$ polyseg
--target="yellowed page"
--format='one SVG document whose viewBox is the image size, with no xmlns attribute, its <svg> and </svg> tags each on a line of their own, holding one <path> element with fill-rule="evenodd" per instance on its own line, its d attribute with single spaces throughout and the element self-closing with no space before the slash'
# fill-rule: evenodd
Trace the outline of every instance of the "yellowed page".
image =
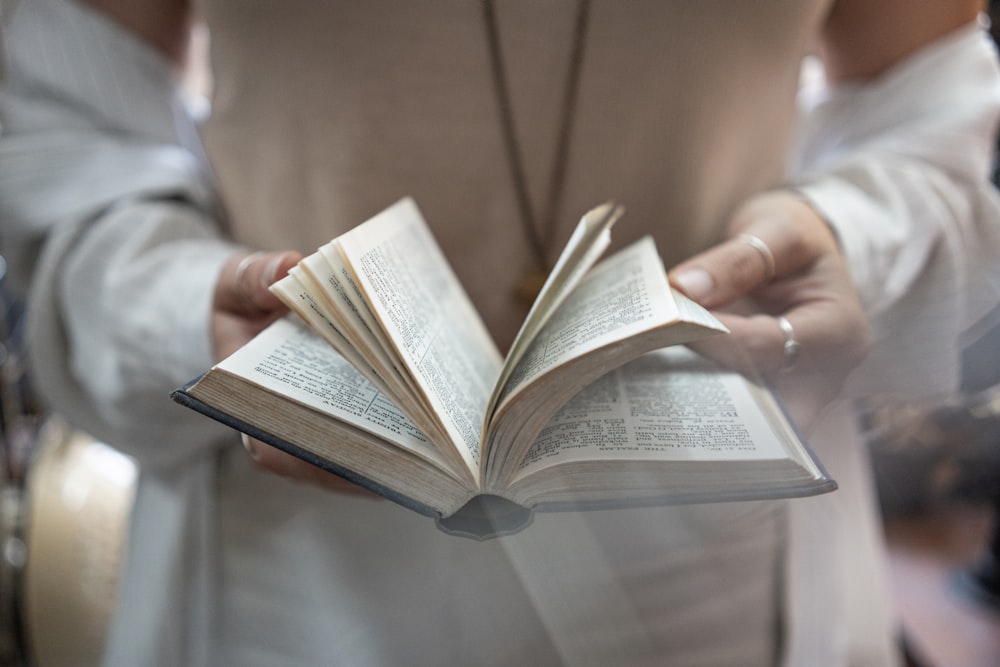
<svg viewBox="0 0 1000 667">
<path fill-rule="evenodd" d="M 410 452 L 446 471 L 456 470 L 446 457 L 391 401 L 313 331 L 297 321 L 286 318 L 276 322 L 238 351 L 218 364 L 217 368 L 242 377 L 250 382 L 287 397 L 316 411 L 369 432 Z"/>
<path fill-rule="evenodd" d="M 632 338 L 645 331 L 666 327 L 682 322 L 689 322 L 722 332 L 726 329 L 717 319 L 705 310 L 680 296 L 670 286 L 661 260 L 651 237 L 645 237 L 603 261 L 592 269 L 566 299 L 535 338 L 509 379 L 503 395 L 503 401 L 512 400 L 522 388 L 545 373 L 612 343 Z"/>
<path fill-rule="evenodd" d="M 478 472 L 480 457 L 480 434 L 487 404 L 501 367 L 501 357 L 482 321 L 432 236 L 415 204 L 409 199 L 404 199 L 374 218 L 338 238 L 337 244 L 368 304 L 418 388 L 442 422 L 449 436 L 471 470 Z"/>
<path fill-rule="evenodd" d="M 764 461 L 794 458 L 817 476 L 821 475 L 784 419 L 776 418 L 780 410 L 767 390 L 732 372 L 723 371 L 681 346 L 654 351 L 600 379 L 576 396 L 554 416 L 530 449 L 514 481 L 558 464 L 591 461 Z"/>
<path fill-rule="evenodd" d="M 549 319 L 610 244 L 610 229 L 624 212 L 623 206 L 610 202 L 590 210 L 581 218 L 529 312 L 509 350 L 488 405 L 487 415 L 491 416 L 499 403 L 501 395 L 505 393 L 508 380 L 537 335 Z M 484 437 L 486 428 L 484 423 Z"/>
</svg>

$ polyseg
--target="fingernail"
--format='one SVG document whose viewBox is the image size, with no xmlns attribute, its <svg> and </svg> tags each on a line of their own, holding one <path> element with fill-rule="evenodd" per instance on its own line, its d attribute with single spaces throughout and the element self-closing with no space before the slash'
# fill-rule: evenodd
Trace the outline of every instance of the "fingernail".
<svg viewBox="0 0 1000 667">
<path fill-rule="evenodd" d="M 678 273 L 673 276 L 673 282 L 683 293 L 693 300 L 698 301 L 709 295 L 714 287 L 714 282 L 710 274 L 705 270 L 698 268 L 690 268 Z"/>
<path fill-rule="evenodd" d="M 257 461 L 259 460 L 259 454 L 253 441 L 245 434 L 241 434 L 241 441 L 244 448 L 252 460 Z"/>
</svg>

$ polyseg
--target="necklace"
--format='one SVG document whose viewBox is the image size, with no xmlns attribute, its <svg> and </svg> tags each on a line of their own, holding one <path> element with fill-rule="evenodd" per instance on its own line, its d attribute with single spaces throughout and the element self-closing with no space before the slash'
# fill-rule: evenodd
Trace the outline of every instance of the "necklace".
<svg viewBox="0 0 1000 667">
<path fill-rule="evenodd" d="M 508 82 L 501 51 L 499 28 L 494 0 L 483 0 L 483 11 L 490 57 L 491 71 L 499 112 L 505 152 L 516 196 L 521 223 L 533 256 L 513 287 L 514 296 L 525 306 L 531 306 L 540 291 L 549 272 L 551 260 L 550 254 L 554 239 L 563 194 L 570 139 L 574 117 L 589 16 L 590 0 L 578 0 L 570 55 L 559 120 L 557 141 L 544 206 L 545 215 L 538 221 L 530 199 L 520 147 L 517 140 Z"/>
</svg>

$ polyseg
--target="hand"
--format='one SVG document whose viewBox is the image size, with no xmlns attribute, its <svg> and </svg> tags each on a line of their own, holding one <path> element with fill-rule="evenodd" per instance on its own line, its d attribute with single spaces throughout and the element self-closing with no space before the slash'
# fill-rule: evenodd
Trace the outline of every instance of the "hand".
<svg viewBox="0 0 1000 667">
<path fill-rule="evenodd" d="M 216 284 L 213 299 L 212 322 L 213 351 L 217 359 L 222 359 L 238 349 L 287 311 L 286 307 L 269 289 L 270 285 L 284 276 L 302 257 L 296 252 L 282 252 L 243 254 L 234 255 L 223 267 Z"/>
<path fill-rule="evenodd" d="M 867 354 L 869 342 L 868 325 L 834 234 L 811 206 L 792 192 L 774 191 L 754 196 L 736 211 L 729 227 L 730 239 L 678 265 L 670 273 L 671 281 L 678 289 L 714 312 L 733 334 L 708 340 L 691 346 L 704 355 L 753 377 L 763 374 L 789 402 L 795 417 L 806 422 L 839 393 L 847 376 Z M 782 329 L 782 316 L 791 329 Z"/>
<path fill-rule="evenodd" d="M 224 266 L 215 285 L 211 325 L 213 341 L 213 351 L 217 359 L 224 358 L 248 342 L 258 333 L 286 312 L 285 305 L 267 289 L 272 283 L 281 278 L 302 258 L 294 251 L 234 255 Z M 308 482 L 334 492 L 371 495 L 369 491 L 262 442 L 243 436 L 244 447 L 259 468 L 294 480 Z"/>
</svg>

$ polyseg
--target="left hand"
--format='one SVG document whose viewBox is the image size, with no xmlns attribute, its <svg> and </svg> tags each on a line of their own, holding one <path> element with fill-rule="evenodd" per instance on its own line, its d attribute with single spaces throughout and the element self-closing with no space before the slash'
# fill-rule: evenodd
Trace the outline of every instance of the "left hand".
<svg viewBox="0 0 1000 667">
<path fill-rule="evenodd" d="M 847 376 L 867 355 L 870 331 L 835 235 L 814 209 L 794 193 L 780 190 L 762 193 L 746 201 L 732 217 L 726 241 L 678 265 L 670 273 L 672 284 L 708 309 L 712 309 L 733 335 L 717 337 L 692 345 L 697 351 L 728 367 L 752 376 L 763 374 L 781 394 L 797 395 L 799 417 L 810 418 L 839 393 Z M 778 323 L 783 316 L 791 327 L 791 334 Z"/>
<path fill-rule="evenodd" d="M 291 251 L 266 253 L 234 254 L 224 265 L 217 279 L 214 290 L 211 326 L 213 351 L 217 360 L 221 360 L 244 345 L 275 320 L 287 312 L 287 307 L 268 289 L 271 284 L 284 276 L 302 258 L 299 253 Z"/>
<path fill-rule="evenodd" d="M 277 252 L 234 255 L 224 266 L 217 280 L 214 293 L 211 328 L 213 339 L 213 350 L 218 360 L 222 359 L 248 342 L 268 325 L 287 312 L 286 306 L 268 289 L 271 284 L 285 275 L 302 257 L 296 251 Z M 376 497 L 365 489 L 265 443 L 242 435 L 243 447 L 259 469 L 296 481 L 309 483 L 333 492 Z"/>
</svg>

